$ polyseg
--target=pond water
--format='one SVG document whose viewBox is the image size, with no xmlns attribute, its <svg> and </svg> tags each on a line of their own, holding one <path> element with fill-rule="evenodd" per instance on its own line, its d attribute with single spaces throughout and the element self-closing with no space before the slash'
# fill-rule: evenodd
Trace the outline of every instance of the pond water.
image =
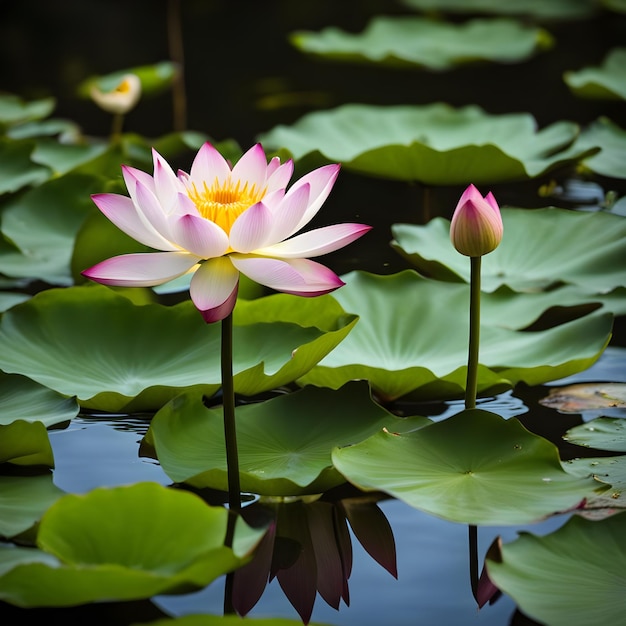
<svg viewBox="0 0 626 626">
<path fill-rule="evenodd" d="M 350 581 L 350 607 L 342 604 L 338 612 L 317 597 L 311 621 L 337 625 L 378 626 L 384 622 L 399 626 L 415 626 L 476 624 L 480 626 L 505 626 L 536 623 L 517 611 L 514 602 L 505 595 L 478 611 L 470 589 L 467 526 L 446 521 L 412 508 L 396 499 L 385 499 L 378 504 L 391 525 L 396 544 L 398 576 L 397 580 L 372 559 L 352 534 L 354 564 Z M 77 417 L 64 429 L 50 431 L 55 460 L 54 483 L 67 492 L 84 493 L 99 486 L 113 486 L 151 480 L 167 486 L 172 483 L 155 460 L 140 456 L 139 445 L 150 421 L 135 417 L 103 415 Z M 504 417 L 517 416 L 525 425 L 558 445 L 563 459 L 584 453 L 584 449 L 569 445 L 561 439 L 562 432 L 592 417 L 594 413 L 566 414 L 537 405 L 537 400 L 547 395 L 551 387 L 587 381 L 626 381 L 626 348 L 610 347 L 593 367 L 582 373 L 553 383 L 549 386 L 506 393 L 479 401 L 479 407 L 499 413 Z M 150 615 L 155 606 L 166 615 L 177 616 L 197 613 L 222 615 L 223 609 L 224 579 L 222 577 L 200 592 L 177 596 L 160 596 L 137 607 L 132 602 L 113 623 L 124 624 L 128 618 Z M 478 528 L 479 556 L 481 564 L 485 551 L 498 535 L 505 543 L 514 540 L 521 529 L 540 535 L 554 531 L 567 521 L 568 515 L 560 515 L 535 524 L 510 527 L 482 527 Z M 249 616 L 299 618 L 275 579 L 267 587 L 261 599 Z M 436 421 L 449 417 L 462 409 L 460 401 L 442 404 L 431 417 Z M 100 608 L 67 609 L 67 615 L 99 615 Z M 429 406 L 412 407 L 413 413 L 428 415 Z"/>
</svg>

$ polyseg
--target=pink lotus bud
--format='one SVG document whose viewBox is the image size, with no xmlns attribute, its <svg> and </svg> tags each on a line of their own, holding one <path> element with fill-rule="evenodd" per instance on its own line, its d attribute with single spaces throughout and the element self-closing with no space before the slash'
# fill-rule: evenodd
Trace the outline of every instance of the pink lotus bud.
<svg viewBox="0 0 626 626">
<path fill-rule="evenodd" d="M 491 191 L 484 198 L 473 184 L 470 184 L 460 198 L 452 218 L 450 228 L 450 237 L 454 246 L 459 253 L 471 257 L 477 257 L 485 255 L 492 251 L 500 244 L 503 234 L 503 224 L 499 207 Z"/>
</svg>

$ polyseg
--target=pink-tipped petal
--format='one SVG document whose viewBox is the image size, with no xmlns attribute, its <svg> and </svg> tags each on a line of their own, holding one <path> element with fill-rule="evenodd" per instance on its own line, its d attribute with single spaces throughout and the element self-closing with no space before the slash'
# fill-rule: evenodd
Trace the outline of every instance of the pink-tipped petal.
<svg viewBox="0 0 626 626">
<path fill-rule="evenodd" d="M 271 238 L 271 243 L 277 243 L 291 236 L 297 229 L 309 205 L 310 187 L 307 183 L 294 189 L 290 189 L 283 199 L 276 205 L 270 205 L 274 214 L 273 227 Z"/>
<path fill-rule="evenodd" d="M 166 251 L 178 249 L 158 233 L 137 211 L 133 202 L 130 198 L 116 194 L 93 194 L 92 199 L 103 214 L 116 226 L 125 233 L 140 243 L 155 249 Z"/>
<path fill-rule="evenodd" d="M 245 210 L 235 221 L 232 226 L 229 235 L 231 248 L 238 252 L 247 253 L 267 244 L 269 240 L 273 223 L 272 213 L 261 201 Z"/>
<path fill-rule="evenodd" d="M 189 183 L 195 184 L 198 190 L 202 192 L 205 182 L 209 187 L 214 183 L 216 179 L 221 183 L 230 176 L 230 168 L 227 162 L 224 158 L 210 143 L 206 142 L 199 150 L 192 164 L 189 176 Z"/>
<path fill-rule="evenodd" d="M 257 143 L 246 152 L 235 165 L 232 170 L 232 179 L 234 182 L 241 181 L 241 186 L 247 184 L 249 188 L 255 187 L 258 190 L 265 186 L 267 173 L 267 158 L 261 144 Z"/>
<path fill-rule="evenodd" d="M 155 194 L 166 213 L 170 213 L 175 210 L 176 202 L 179 194 L 185 190 L 169 165 L 157 151 L 153 149 L 154 176 Z"/>
<path fill-rule="evenodd" d="M 219 257 L 204 262 L 193 276 L 190 285 L 190 296 L 195 306 L 202 314 L 207 323 L 220 320 L 227 316 L 232 310 L 236 302 L 239 277 L 239 272 L 232 264 L 228 257 Z"/>
<path fill-rule="evenodd" d="M 310 187 L 309 205 L 300 222 L 294 232 L 301 229 L 304 226 L 315 216 L 330 193 L 339 173 L 340 165 L 336 164 L 331 164 L 319 168 L 307 174 L 297 181 L 292 187 L 295 188 L 308 183 Z"/>
<path fill-rule="evenodd" d="M 232 263 L 239 271 L 255 281 L 277 291 L 305 296 L 316 296 L 331 292 L 345 284 L 334 272 L 325 266 L 307 259 L 293 259 L 285 260 L 263 257 L 248 257 L 234 254 L 230 256 Z"/>
<path fill-rule="evenodd" d="M 280 159 L 277 157 L 273 157 L 267 167 L 267 181 L 268 193 L 278 189 L 285 189 L 287 186 L 293 174 L 294 166 L 293 162 L 291 159 L 280 165 Z"/>
<path fill-rule="evenodd" d="M 495 198 L 492 193 L 493 192 L 489 192 L 485 197 L 484 200 L 495 210 L 499 212 L 499 206 Z"/>
<path fill-rule="evenodd" d="M 163 284 L 188 272 L 199 260 L 198 258 L 186 253 L 168 252 L 136 253 L 116 256 L 101 262 L 82 272 L 84 276 L 105 285 L 136 287 L 148 287 Z"/>
<path fill-rule="evenodd" d="M 371 230 L 371 226 L 360 224 L 345 223 L 319 228 L 296 236 L 292 238 L 265 248 L 256 250 L 257 254 L 281 258 L 305 258 L 320 256 L 337 250 L 349 244 Z"/>
<path fill-rule="evenodd" d="M 135 193 L 137 182 L 141 182 L 145 186 L 154 191 L 154 181 L 152 176 L 140 170 L 130 166 L 122 165 L 122 174 L 131 198 L 135 199 Z"/>
<path fill-rule="evenodd" d="M 193 214 L 187 214 L 171 222 L 172 238 L 180 247 L 204 259 L 216 257 L 225 254 L 229 246 L 228 236 L 219 226 L 210 221 Z"/>
</svg>

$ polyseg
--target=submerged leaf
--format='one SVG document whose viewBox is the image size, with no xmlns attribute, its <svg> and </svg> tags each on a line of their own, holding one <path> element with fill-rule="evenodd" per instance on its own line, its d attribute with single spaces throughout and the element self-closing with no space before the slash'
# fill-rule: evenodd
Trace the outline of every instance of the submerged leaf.
<svg viewBox="0 0 626 626">
<path fill-rule="evenodd" d="M 541 405 L 556 409 L 561 412 L 576 413 L 592 409 L 626 408 L 626 383 L 580 383 L 565 387 L 551 388 L 549 395 L 539 400 Z"/>
</svg>

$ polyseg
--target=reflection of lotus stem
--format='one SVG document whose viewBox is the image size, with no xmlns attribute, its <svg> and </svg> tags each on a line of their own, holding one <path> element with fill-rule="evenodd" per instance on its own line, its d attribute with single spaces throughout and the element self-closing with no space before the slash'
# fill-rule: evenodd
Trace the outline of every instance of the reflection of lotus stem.
<svg viewBox="0 0 626 626">
<path fill-rule="evenodd" d="M 474 409 L 476 405 L 477 385 L 477 373 L 479 357 L 480 311 L 481 280 L 481 256 L 470 257 L 471 268 L 470 281 L 470 306 L 469 339 L 467 374 L 465 396 L 465 409 Z M 477 527 L 469 524 L 469 558 L 471 587 L 474 598 L 477 599 L 478 575 L 478 565 Z"/>
<path fill-rule="evenodd" d="M 228 494 L 229 508 L 236 513 L 241 509 L 241 502 L 238 455 L 236 435 L 234 386 L 233 377 L 233 352 L 232 348 L 233 340 L 233 322 L 231 313 L 221 321 L 221 370 L 223 401 L 224 429 L 225 438 L 228 484 Z"/>
</svg>

